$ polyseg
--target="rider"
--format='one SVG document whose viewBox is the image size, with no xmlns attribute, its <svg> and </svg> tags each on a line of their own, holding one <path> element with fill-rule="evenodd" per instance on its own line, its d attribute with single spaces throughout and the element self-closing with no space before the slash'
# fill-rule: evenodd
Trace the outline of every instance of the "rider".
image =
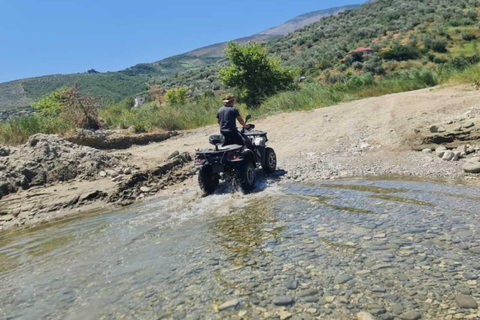
<svg viewBox="0 0 480 320">
<path fill-rule="evenodd" d="M 231 145 L 233 144 L 244 145 L 245 143 L 242 137 L 239 133 L 236 127 L 236 119 L 247 131 L 250 127 L 245 123 L 243 119 L 240 115 L 239 110 L 233 106 L 235 99 L 234 94 L 227 94 L 223 102 L 226 104 L 220 108 L 217 114 L 217 120 L 220 126 L 220 130 L 221 134 L 225 137 L 225 141 L 224 145 Z"/>
</svg>

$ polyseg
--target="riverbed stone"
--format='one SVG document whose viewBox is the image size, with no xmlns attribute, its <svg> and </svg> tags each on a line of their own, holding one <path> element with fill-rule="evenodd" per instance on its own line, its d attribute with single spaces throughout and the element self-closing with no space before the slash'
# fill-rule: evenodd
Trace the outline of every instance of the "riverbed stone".
<svg viewBox="0 0 480 320">
<path fill-rule="evenodd" d="M 288 280 L 286 284 L 286 288 L 290 290 L 293 290 L 297 289 L 298 285 L 298 281 L 294 278 L 292 278 Z"/>
<path fill-rule="evenodd" d="M 357 313 L 357 320 L 375 320 L 375 317 L 371 314 L 367 312 L 362 311 L 362 312 Z"/>
<path fill-rule="evenodd" d="M 312 296 L 317 294 L 320 292 L 316 289 L 312 288 L 313 289 L 308 289 L 299 291 L 297 295 L 299 297 L 303 297 Z"/>
<path fill-rule="evenodd" d="M 405 320 L 417 320 L 421 318 L 421 314 L 417 311 L 412 310 L 401 314 L 399 317 L 400 319 Z"/>
<path fill-rule="evenodd" d="M 240 301 L 237 299 L 232 299 L 220 305 L 218 308 L 219 311 L 223 311 L 228 309 L 235 308 L 240 304 Z"/>
<path fill-rule="evenodd" d="M 278 306 L 286 306 L 294 304 L 294 300 L 292 297 L 288 296 L 276 296 L 273 300 L 273 304 L 274 304 Z"/>
<path fill-rule="evenodd" d="M 353 279 L 353 277 L 349 275 L 345 274 L 341 274 L 341 275 L 336 276 L 334 281 L 336 285 L 337 284 L 343 284 Z"/>
<path fill-rule="evenodd" d="M 478 247 L 471 247 L 469 250 L 470 252 L 476 254 L 480 254 L 480 246 Z"/>
<path fill-rule="evenodd" d="M 478 308 L 478 304 L 471 296 L 465 295 L 457 295 L 456 297 L 455 295 L 455 300 L 459 308 L 469 309 L 471 308 L 475 309 Z"/>
</svg>

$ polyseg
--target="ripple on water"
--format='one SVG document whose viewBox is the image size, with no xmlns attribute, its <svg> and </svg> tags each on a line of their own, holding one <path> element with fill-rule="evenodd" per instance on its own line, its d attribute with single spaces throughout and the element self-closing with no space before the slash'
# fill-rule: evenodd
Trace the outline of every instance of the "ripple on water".
<svg viewBox="0 0 480 320">
<path fill-rule="evenodd" d="M 159 318 L 188 319 L 193 318 L 226 319 L 251 318 L 297 315 L 306 318 L 334 319 L 351 318 L 363 310 L 392 317 L 417 312 L 426 318 L 441 319 L 457 307 L 460 293 L 478 302 L 480 297 L 478 282 L 480 258 L 475 249 L 480 247 L 479 190 L 467 187 L 407 181 L 356 181 L 284 184 L 283 188 L 270 187 L 247 196 L 237 193 L 219 193 L 202 199 L 192 192 L 131 206 L 119 212 L 63 222 L 32 230 L 0 235 L 0 314 L 12 319 L 65 318 Z M 464 315 L 475 314 L 476 310 L 461 309 Z"/>
</svg>

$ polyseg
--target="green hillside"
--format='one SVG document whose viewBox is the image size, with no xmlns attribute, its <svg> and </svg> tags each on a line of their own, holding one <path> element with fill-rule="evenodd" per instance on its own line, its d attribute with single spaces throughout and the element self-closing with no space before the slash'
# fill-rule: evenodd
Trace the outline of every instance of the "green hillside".
<svg viewBox="0 0 480 320">
<path fill-rule="evenodd" d="M 207 66 L 214 66 L 223 59 L 223 52 L 227 42 L 223 42 L 201 48 L 152 63 L 142 63 L 118 72 L 70 74 L 66 75 L 53 75 L 19 80 L 0 84 L 0 110 L 19 109 L 24 108 L 41 97 L 63 86 L 78 82 L 83 93 L 90 93 L 100 98 L 105 102 L 116 101 L 144 92 L 148 84 L 154 81 L 162 81 L 168 78 L 177 79 L 178 75 L 188 70 L 194 70 Z M 359 5 L 352 5 L 311 12 L 294 18 L 278 26 L 265 30 L 255 35 L 235 40 L 241 43 L 251 41 L 263 43 L 273 40 L 332 14 L 336 14 L 345 10 L 357 7 Z M 203 87 L 210 87 L 206 74 L 201 71 L 195 74 L 196 80 L 205 79 Z M 178 81 L 172 80 L 170 85 L 175 85 Z M 217 82 L 214 87 L 220 87 Z"/>
<path fill-rule="evenodd" d="M 328 84 L 348 80 L 349 75 L 369 72 L 381 76 L 391 74 L 404 69 L 428 67 L 435 70 L 441 66 L 450 63 L 456 64 L 475 61 L 479 58 L 477 40 L 480 36 L 478 17 L 480 1 L 476 0 L 463 1 L 449 0 L 418 1 L 412 0 L 376 0 L 365 4 L 358 8 L 330 16 L 267 44 L 270 53 L 281 59 L 283 65 L 299 68 L 308 80 L 322 80 Z M 218 68 L 226 62 L 221 62 L 216 65 L 207 66 L 180 74 L 176 77 L 165 79 L 162 83 L 166 88 L 183 85 L 201 90 L 216 89 L 220 86 L 216 77 Z M 374 56 L 362 58 L 347 58 L 347 52 L 360 46 L 373 48 L 376 52 Z M 410 55 L 395 55 L 396 50 L 408 50 Z"/>
</svg>

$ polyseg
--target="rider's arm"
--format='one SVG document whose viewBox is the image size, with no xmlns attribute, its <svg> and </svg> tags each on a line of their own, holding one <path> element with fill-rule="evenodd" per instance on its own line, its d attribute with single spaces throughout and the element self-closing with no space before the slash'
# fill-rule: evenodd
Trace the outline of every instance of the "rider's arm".
<svg viewBox="0 0 480 320">
<path fill-rule="evenodd" d="M 235 119 L 237 119 L 240 124 L 241 124 L 243 128 L 248 129 L 248 127 L 241 116 L 239 116 Z"/>
</svg>

